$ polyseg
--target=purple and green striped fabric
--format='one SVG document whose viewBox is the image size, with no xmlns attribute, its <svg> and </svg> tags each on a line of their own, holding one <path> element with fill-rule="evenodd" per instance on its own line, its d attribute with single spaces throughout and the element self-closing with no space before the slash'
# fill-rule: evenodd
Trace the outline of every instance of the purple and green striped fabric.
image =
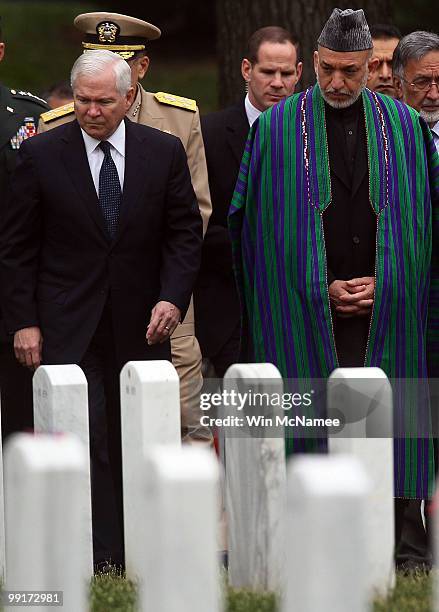
<svg viewBox="0 0 439 612">
<path fill-rule="evenodd" d="M 331 205 L 331 186 L 323 99 L 317 86 L 286 99 L 261 115 L 249 134 L 229 215 L 236 276 L 242 305 L 245 360 L 275 363 L 284 377 L 310 379 L 328 376 L 337 366 L 328 291 L 323 216 L 325 209 Z M 434 333 L 429 336 L 430 358 L 436 365 L 439 346 L 439 312 L 438 287 L 435 274 L 430 288 L 430 268 L 432 245 L 432 198 L 439 209 L 439 164 L 427 128 L 412 109 L 388 97 L 378 95 L 366 89 L 362 94 L 367 136 L 370 202 L 377 219 L 376 250 L 376 289 L 365 366 L 381 367 L 390 378 L 427 378 L 426 344 L 427 318 Z M 432 491 L 433 461 L 431 438 L 395 440 L 395 490 L 398 497 L 429 497 Z M 428 402 L 421 407 L 414 402 L 408 417 L 413 427 L 430 421 Z M 428 312 L 429 291 L 432 310 Z"/>
</svg>

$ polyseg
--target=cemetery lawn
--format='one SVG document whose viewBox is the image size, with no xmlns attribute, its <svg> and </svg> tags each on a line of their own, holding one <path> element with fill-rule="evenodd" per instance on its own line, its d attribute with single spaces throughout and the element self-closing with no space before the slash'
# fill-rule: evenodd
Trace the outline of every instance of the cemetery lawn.
<svg viewBox="0 0 439 612">
<path fill-rule="evenodd" d="M 395 589 L 387 600 L 376 599 L 372 612 L 431 612 L 431 578 L 424 573 L 420 573 L 409 576 L 398 575 Z M 97 575 L 93 580 L 91 586 L 91 612 L 136 612 L 136 588 L 132 582 L 123 578 L 118 573 Z M 238 590 L 228 587 L 226 591 L 226 599 L 225 612 L 281 612 L 276 602 L 276 597 L 270 593 L 256 593 L 244 590 Z"/>
</svg>

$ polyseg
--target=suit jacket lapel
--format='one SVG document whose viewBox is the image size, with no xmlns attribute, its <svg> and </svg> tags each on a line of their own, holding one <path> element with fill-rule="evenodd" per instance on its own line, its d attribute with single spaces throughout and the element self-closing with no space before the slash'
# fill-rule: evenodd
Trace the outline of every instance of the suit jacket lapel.
<svg viewBox="0 0 439 612">
<path fill-rule="evenodd" d="M 226 135 L 227 141 L 234 155 L 238 162 L 241 162 L 248 133 L 250 128 L 244 106 L 244 102 L 242 101 L 232 109 L 226 120 Z"/>
<path fill-rule="evenodd" d="M 115 243 L 118 239 L 123 231 L 129 217 L 136 205 L 140 197 L 144 192 L 145 187 L 148 177 L 145 173 L 145 160 L 148 156 L 148 152 L 146 143 L 140 139 L 133 129 L 133 124 L 127 119 L 125 119 L 126 131 L 125 154 L 125 167 L 123 192 L 118 231 L 115 238 Z"/>
<path fill-rule="evenodd" d="M 108 241 L 109 237 L 101 209 L 88 162 L 87 156 L 83 139 L 79 125 L 76 120 L 70 124 L 69 129 L 63 139 L 65 145 L 62 151 L 62 159 L 74 187 L 82 198 L 88 212 L 100 231 Z"/>
</svg>

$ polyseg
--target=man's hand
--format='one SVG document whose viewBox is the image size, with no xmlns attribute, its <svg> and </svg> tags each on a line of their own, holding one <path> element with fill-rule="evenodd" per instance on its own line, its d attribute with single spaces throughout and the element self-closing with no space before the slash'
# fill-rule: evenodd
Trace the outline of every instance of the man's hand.
<svg viewBox="0 0 439 612">
<path fill-rule="evenodd" d="M 160 343 L 162 343 L 168 339 L 173 332 L 180 320 L 181 316 L 180 309 L 171 303 L 166 301 L 159 301 L 152 310 L 150 321 L 146 333 L 146 339 L 149 345 Z"/>
<path fill-rule="evenodd" d="M 17 360 L 24 366 L 35 369 L 41 364 L 42 346 L 43 339 L 39 327 L 32 327 L 24 328 L 15 332 L 14 339 L 14 350 Z"/>
<path fill-rule="evenodd" d="M 374 277 L 362 277 L 346 281 L 333 281 L 329 287 L 329 294 L 331 302 L 335 307 L 337 315 L 341 317 L 366 316 L 370 316 L 374 298 L 375 281 Z"/>
</svg>

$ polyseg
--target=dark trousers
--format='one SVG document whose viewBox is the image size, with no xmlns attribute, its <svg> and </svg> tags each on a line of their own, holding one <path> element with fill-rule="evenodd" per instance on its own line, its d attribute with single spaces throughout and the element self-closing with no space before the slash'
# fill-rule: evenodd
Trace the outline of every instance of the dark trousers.
<svg viewBox="0 0 439 612">
<path fill-rule="evenodd" d="M 403 512 L 402 521 L 396 550 L 396 561 L 397 567 L 425 568 L 428 569 L 432 566 L 432 550 L 430 541 L 431 531 L 431 527 L 429 524 L 428 513 L 426 509 L 426 526 L 424 527 L 421 510 L 421 500 L 415 499 L 409 500 L 395 500 L 398 502 L 406 502 Z"/>
<path fill-rule="evenodd" d="M 119 378 L 120 370 L 116 358 L 110 306 L 107 304 L 91 342 L 80 364 L 85 374 L 88 385 L 92 504 L 93 542 L 94 560 L 95 564 L 105 561 L 110 561 L 117 565 L 123 564 L 123 515 L 122 492 L 122 470 L 121 463 Z"/>
<path fill-rule="evenodd" d="M 210 355 L 209 359 L 215 370 L 215 375 L 219 378 L 223 378 L 226 371 L 232 365 L 239 362 L 240 340 L 240 325 L 239 323 L 229 338 L 214 355 Z"/>
<path fill-rule="evenodd" d="M 4 440 L 12 433 L 33 429 L 33 405 L 32 382 L 33 371 L 23 366 L 16 360 L 11 339 L 10 341 L 0 341 L 0 385 L 1 407 L 1 421 L 2 439 Z"/>
</svg>

